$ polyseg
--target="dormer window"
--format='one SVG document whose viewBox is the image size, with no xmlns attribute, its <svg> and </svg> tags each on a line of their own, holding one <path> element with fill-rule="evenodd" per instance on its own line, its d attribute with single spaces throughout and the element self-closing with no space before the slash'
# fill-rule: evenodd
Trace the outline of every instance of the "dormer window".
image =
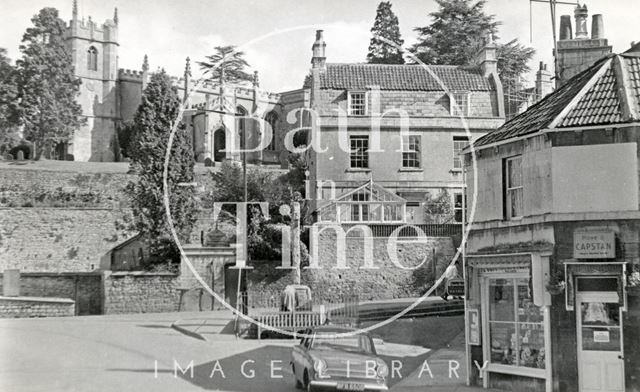
<svg viewBox="0 0 640 392">
<path fill-rule="evenodd" d="M 352 91 L 348 93 L 348 114 L 356 116 L 363 116 L 367 114 L 367 93 L 364 91 Z"/>
<path fill-rule="evenodd" d="M 97 71 L 98 59 L 97 60 L 98 53 L 96 48 L 92 46 L 88 49 L 87 54 L 87 66 L 88 70 L 93 71 Z"/>
<path fill-rule="evenodd" d="M 470 94 L 465 91 L 461 92 L 452 92 L 449 94 L 450 108 L 450 114 L 453 116 L 468 116 L 469 112 L 469 98 Z"/>
</svg>

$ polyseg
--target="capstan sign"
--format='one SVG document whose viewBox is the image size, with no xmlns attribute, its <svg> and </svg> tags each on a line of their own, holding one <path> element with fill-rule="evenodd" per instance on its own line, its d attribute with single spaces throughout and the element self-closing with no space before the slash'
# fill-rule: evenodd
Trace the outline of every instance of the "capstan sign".
<svg viewBox="0 0 640 392">
<path fill-rule="evenodd" d="M 607 230 L 584 230 L 574 232 L 574 241 L 573 254 L 575 259 L 598 259 L 615 258 L 615 236 L 613 231 Z"/>
</svg>

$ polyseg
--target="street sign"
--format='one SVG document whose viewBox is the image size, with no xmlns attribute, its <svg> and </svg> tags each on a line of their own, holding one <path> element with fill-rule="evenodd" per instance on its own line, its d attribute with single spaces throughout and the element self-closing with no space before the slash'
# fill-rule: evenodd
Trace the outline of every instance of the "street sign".
<svg viewBox="0 0 640 392">
<path fill-rule="evenodd" d="M 449 283 L 447 287 L 448 287 L 448 294 L 452 296 L 461 296 L 461 297 L 465 295 L 465 289 L 464 280 L 462 279 L 452 279 Z"/>
</svg>

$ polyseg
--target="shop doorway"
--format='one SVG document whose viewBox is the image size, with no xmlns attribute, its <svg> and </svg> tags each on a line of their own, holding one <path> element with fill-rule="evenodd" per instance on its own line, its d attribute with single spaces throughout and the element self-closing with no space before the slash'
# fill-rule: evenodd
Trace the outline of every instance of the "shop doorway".
<svg viewBox="0 0 640 392">
<path fill-rule="evenodd" d="M 618 283 L 616 278 L 578 278 L 578 290 L 576 296 L 576 317 L 578 350 L 579 392 L 616 392 L 625 390 L 624 385 L 623 334 L 621 309 L 616 288 Z M 598 290 L 612 290 L 610 291 L 596 291 Z"/>
</svg>

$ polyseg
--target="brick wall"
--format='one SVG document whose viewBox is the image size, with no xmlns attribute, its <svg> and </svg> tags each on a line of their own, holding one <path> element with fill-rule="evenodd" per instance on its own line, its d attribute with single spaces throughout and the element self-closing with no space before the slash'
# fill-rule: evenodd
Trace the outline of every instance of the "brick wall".
<svg viewBox="0 0 640 392">
<path fill-rule="evenodd" d="M 178 285 L 178 275 L 167 273 L 125 272 L 104 272 L 103 278 L 104 314 L 141 313 L 149 313 L 177 311 L 179 298 Z"/>
<path fill-rule="evenodd" d="M 72 300 L 64 298 L 10 297 L 0 297 L 0 318 L 36 317 L 58 317 L 73 316 L 75 312 L 75 304 Z"/>
<path fill-rule="evenodd" d="M 101 275 L 93 273 L 21 273 L 20 278 L 20 296 L 29 297 L 64 298 L 73 300 L 76 304 L 76 310 L 78 315 L 90 315 L 101 314 L 102 310 L 102 306 Z M 2 290 L 2 274 L 0 274 L 0 293 Z"/>
</svg>

